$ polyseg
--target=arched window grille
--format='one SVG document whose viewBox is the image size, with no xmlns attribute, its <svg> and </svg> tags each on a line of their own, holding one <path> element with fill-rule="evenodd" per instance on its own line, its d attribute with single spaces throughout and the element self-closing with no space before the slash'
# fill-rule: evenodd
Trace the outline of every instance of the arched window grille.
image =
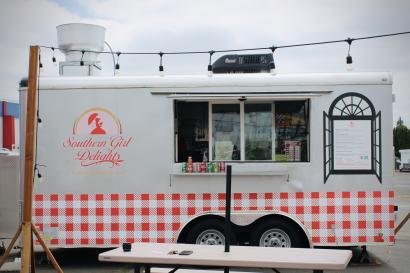
<svg viewBox="0 0 410 273">
<path fill-rule="evenodd" d="M 326 182 L 331 174 L 375 174 L 380 182 L 382 182 L 381 139 L 381 112 L 376 113 L 372 102 L 365 96 L 359 93 L 354 92 L 350 92 L 341 95 L 334 100 L 331 105 L 328 112 L 323 111 L 323 132 L 324 154 L 324 182 Z"/>
</svg>

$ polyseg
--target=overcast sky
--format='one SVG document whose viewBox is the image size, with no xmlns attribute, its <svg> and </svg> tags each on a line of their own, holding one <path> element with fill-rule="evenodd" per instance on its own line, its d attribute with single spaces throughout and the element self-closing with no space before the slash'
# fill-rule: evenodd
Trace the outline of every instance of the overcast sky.
<svg viewBox="0 0 410 273">
<path fill-rule="evenodd" d="M 0 5 L 0 82 L 0 100 L 18 101 L 18 83 L 21 78 L 27 76 L 29 45 L 37 44 L 57 46 L 56 26 L 63 23 L 80 22 L 98 24 L 106 27 L 106 41 L 113 47 L 114 51 L 166 51 L 201 50 L 258 47 L 330 40 L 397 32 L 410 31 L 410 0 L 302 0 L 298 1 L 236 0 L 231 1 L 215 0 L 164 1 L 121 0 L 1 0 Z M 393 106 L 394 121 L 401 115 L 406 125 L 410 126 L 410 35 L 354 42 L 351 51 L 355 71 L 391 71 L 394 78 L 393 91 L 396 95 L 396 101 Z M 347 43 L 279 50 L 275 54 L 275 59 L 279 73 L 306 72 L 344 72 L 347 52 Z M 197 56 L 164 56 L 165 71 L 170 74 L 206 73 L 208 58 L 207 54 Z M 158 57 L 120 56 L 121 70 L 123 74 L 156 74 L 158 67 Z M 58 69 L 52 65 L 50 52 L 42 51 L 42 57 L 46 75 L 57 75 Z M 111 56 L 101 56 L 104 74 L 112 74 L 113 65 Z M 63 55 L 56 54 L 58 61 L 63 60 Z"/>
</svg>

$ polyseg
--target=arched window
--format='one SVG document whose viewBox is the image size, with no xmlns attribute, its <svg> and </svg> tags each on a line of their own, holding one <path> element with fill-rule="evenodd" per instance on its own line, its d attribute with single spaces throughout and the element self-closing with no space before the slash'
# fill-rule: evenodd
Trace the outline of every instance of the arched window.
<svg viewBox="0 0 410 273">
<path fill-rule="evenodd" d="M 376 114 L 374 107 L 370 100 L 362 94 L 353 92 L 349 92 L 341 95 L 334 100 L 331 105 L 328 112 L 323 111 L 323 120 L 324 162 L 324 182 L 326 182 L 331 174 L 375 174 L 381 183 L 381 126 L 380 111 Z"/>
</svg>

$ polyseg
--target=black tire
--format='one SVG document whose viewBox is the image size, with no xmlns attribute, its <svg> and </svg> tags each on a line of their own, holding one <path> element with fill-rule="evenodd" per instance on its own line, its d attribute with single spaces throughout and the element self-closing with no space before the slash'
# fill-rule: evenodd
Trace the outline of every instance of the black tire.
<svg viewBox="0 0 410 273">
<path fill-rule="evenodd" d="M 304 248 L 308 248 L 309 244 L 305 234 L 300 227 L 299 227 L 293 222 L 280 219 L 269 219 L 259 223 L 258 222 L 252 231 L 251 230 L 250 241 L 251 245 L 255 246 L 274 247 L 281 247 Z M 265 238 L 261 243 L 262 237 Z"/>
<path fill-rule="evenodd" d="M 199 244 L 198 240 L 202 241 L 201 245 L 202 244 L 213 244 L 210 242 L 215 241 L 214 245 L 224 245 L 225 237 L 224 238 L 225 229 L 225 224 L 223 220 L 217 219 L 206 219 L 196 223 L 187 231 L 187 235 L 185 237 L 184 242 L 190 244 Z M 236 239 L 235 234 L 231 232 L 230 237 L 231 244 L 236 244 Z M 211 236 L 207 241 L 207 243 L 203 240 L 199 240 L 199 236 L 204 239 L 207 234 Z M 223 238 L 219 238 L 222 234 Z"/>
</svg>

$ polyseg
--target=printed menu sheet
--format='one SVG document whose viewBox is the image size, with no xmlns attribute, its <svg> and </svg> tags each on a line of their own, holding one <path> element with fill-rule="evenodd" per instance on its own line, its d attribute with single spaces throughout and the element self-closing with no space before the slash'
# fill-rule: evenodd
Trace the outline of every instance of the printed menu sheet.
<svg viewBox="0 0 410 273">
<path fill-rule="evenodd" d="M 371 139 L 372 135 L 371 130 L 371 120 L 334 120 L 334 170 L 372 170 L 371 159 Z"/>
</svg>

